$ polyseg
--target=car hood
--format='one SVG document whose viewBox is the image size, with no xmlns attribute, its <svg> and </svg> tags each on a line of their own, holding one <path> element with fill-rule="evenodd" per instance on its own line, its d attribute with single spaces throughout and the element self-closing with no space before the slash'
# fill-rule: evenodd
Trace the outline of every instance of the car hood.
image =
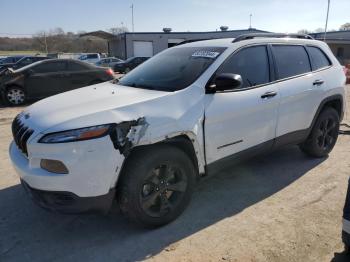
<svg viewBox="0 0 350 262">
<path fill-rule="evenodd" d="M 103 83 L 82 88 L 67 92 L 44 99 L 28 107 L 23 113 L 23 121 L 27 122 L 30 127 L 41 132 L 48 130 L 52 132 L 102 124 L 112 123 L 116 123 L 129 120 L 136 117 L 140 112 L 136 113 L 135 108 L 139 105 L 172 94 L 168 92 L 155 91 L 117 85 L 110 82 Z M 125 112 L 125 108 L 129 108 L 127 112 Z"/>
</svg>

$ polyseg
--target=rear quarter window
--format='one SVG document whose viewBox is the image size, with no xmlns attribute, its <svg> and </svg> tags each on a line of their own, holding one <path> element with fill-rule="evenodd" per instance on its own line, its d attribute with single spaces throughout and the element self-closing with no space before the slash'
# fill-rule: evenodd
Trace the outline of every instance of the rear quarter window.
<svg viewBox="0 0 350 262">
<path fill-rule="evenodd" d="M 306 73 L 311 71 L 311 67 L 308 55 L 304 47 L 298 45 L 292 46 L 294 45 L 273 45 L 273 51 L 276 63 L 278 75 L 278 78 L 281 79 L 290 77 Z"/>
<path fill-rule="evenodd" d="M 68 62 L 68 70 L 71 71 L 80 71 L 87 70 L 91 69 L 89 67 L 73 61 L 69 61 L 71 62 Z"/>
<path fill-rule="evenodd" d="M 318 47 L 308 46 L 307 49 L 310 56 L 312 67 L 313 70 L 316 70 L 327 67 L 331 65 L 331 63 L 329 59 L 322 50 L 321 51 Z"/>
</svg>

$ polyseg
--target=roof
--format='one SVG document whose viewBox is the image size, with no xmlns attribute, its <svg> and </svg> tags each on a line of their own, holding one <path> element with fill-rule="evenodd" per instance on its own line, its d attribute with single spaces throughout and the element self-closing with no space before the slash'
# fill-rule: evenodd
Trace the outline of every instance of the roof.
<svg viewBox="0 0 350 262">
<path fill-rule="evenodd" d="M 188 34 L 206 34 L 210 33 L 214 34 L 233 33 L 242 33 L 253 32 L 270 33 L 267 31 L 261 30 L 253 28 L 249 28 L 247 29 L 232 30 L 222 31 L 212 31 L 192 32 L 172 32 L 166 33 L 161 31 L 159 32 L 126 32 L 115 35 L 105 31 L 100 30 L 86 33 L 80 35 L 80 37 L 92 36 L 108 40 L 115 38 L 122 35 L 139 35 L 146 34 L 163 35 L 167 35 Z"/>
<path fill-rule="evenodd" d="M 80 34 L 79 37 L 93 36 L 96 37 L 108 40 L 114 38 L 115 36 L 114 34 L 110 33 L 107 32 L 102 30 L 97 30 L 99 31 L 87 32 L 89 33 Z"/>
<path fill-rule="evenodd" d="M 126 32 L 121 34 L 165 34 L 169 35 L 178 34 L 200 34 L 217 33 L 221 33 L 219 34 L 226 33 L 235 33 L 251 31 L 255 32 L 259 32 L 268 33 L 268 31 L 261 30 L 253 28 L 250 28 L 246 29 L 231 30 L 221 31 L 201 31 L 193 32 L 189 31 L 183 32 L 171 32 L 167 33 L 163 32 Z"/>
<path fill-rule="evenodd" d="M 350 30 L 341 30 L 339 31 L 335 31 L 327 32 L 326 37 L 326 41 L 350 41 Z M 320 32 L 318 33 L 311 33 L 309 34 L 315 38 L 315 39 L 319 39 L 323 40 L 324 34 L 324 32 Z"/>
</svg>

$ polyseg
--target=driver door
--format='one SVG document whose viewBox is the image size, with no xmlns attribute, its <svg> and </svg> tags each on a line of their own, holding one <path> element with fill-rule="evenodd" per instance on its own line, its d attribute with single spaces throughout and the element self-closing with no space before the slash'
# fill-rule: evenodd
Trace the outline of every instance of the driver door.
<svg viewBox="0 0 350 262">
<path fill-rule="evenodd" d="M 271 148 L 276 134 L 276 129 L 280 97 L 276 85 L 270 83 L 273 79 L 269 53 L 267 46 L 264 45 L 252 46 L 241 49 L 229 57 L 218 70 L 216 75 L 223 73 L 231 73 L 241 75 L 243 82 L 242 88 L 229 90 L 212 94 L 206 94 L 205 103 L 205 131 L 206 155 L 208 167 L 215 167 L 214 163 L 219 164 L 218 168 L 224 164 L 229 164 L 238 157 L 251 153 L 257 153 Z"/>
</svg>

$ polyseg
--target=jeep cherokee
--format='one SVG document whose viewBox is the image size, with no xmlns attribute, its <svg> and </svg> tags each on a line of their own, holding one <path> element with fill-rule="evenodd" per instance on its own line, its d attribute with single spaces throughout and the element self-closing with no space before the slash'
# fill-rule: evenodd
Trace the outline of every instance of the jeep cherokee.
<svg viewBox="0 0 350 262">
<path fill-rule="evenodd" d="M 133 221 L 146 226 L 155 227 L 169 223 L 181 214 L 189 202 L 195 185 L 198 180 L 242 159 L 286 145 L 299 145 L 301 150 L 312 157 L 323 157 L 329 155 L 337 140 L 339 125 L 345 110 L 345 76 L 341 66 L 326 44 L 304 35 L 264 34 L 251 34 L 232 39 L 218 39 L 188 43 L 168 49 L 155 56 L 121 78 L 119 82 L 107 82 L 60 94 L 35 103 L 15 118 L 12 127 L 14 139 L 10 146 L 10 157 L 24 187 L 38 204 L 46 208 L 68 213 L 110 209 L 113 200 L 117 199 L 122 212 Z"/>
</svg>

